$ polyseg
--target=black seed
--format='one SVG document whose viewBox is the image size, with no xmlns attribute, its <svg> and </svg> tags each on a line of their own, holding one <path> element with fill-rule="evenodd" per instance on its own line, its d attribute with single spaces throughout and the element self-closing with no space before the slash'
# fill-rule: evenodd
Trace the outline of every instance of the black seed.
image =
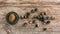
<svg viewBox="0 0 60 34">
<path fill-rule="evenodd" d="M 42 12 L 38 15 L 43 15 Z"/>
<path fill-rule="evenodd" d="M 37 11 L 37 8 L 33 9 L 32 8 L 31 13 L 33 13 Z"/>
<path fill-rule="evenodd" d="M 24 15 L 24 17 L 22 18 L 26 19 L 30 16 Z"/>
<path fill-rule="evenodd" d="M 39 18 L 40 21 L 44 22 L 44 17 L 42 16 L 43 17 Z"/>
<path fill-rule="evenodd" d="M 44 15 L 46 15 L 46 12 L 44 12 Z"/>
<path fill-rule="evenodd" d="M 35 24 L 35 27 L 38 27 L 38 24 Z"/>
<path fill-rule="evenodd" d="M 35 8 L 34 11 L 37 11 L 37 8 Z"/>
<path fill-rule="evenodd" d="M 30 13 L 27 12 L 24 16 L 23 18 L 26 18 L 24 19 L 29 18 L 30 14 Z"/>
<path fill-rule="evenodd" d="M 32 22 L 34 25 L 35 21 L 35 20 L 33 20 Z"/>
<path fill-rule="evenodd" d="M 48 28 L 43 28 L 43 31 L 46 31 L 47 29 Z"/>
<path fill-rule="evenodd" d="M 26 19 L 27 18 L 25 14 L 23 18 Z"/>
<path fill-rule="evenodd" d="M 40 15 L 46 15 L 46 12 L 41 12 Z"/>
<path fill-rule="evenodd" d="M 22 15 L 21 17 L 20 15 L 20 19 L 23 19 Z"/>
<path fill-rule="evenodd" d="M 29 16 L 31 14 L 28 12 L 25 14 Z"/>
<path fill-rule="evenodd" d="M 19 19 L 19 17 L 17 13 L 13 12 L 9 12 L 6 16 L 6 20 L 9 24 L 13 25 L 17 23 Z M 12 14 L 14 14 L 15 18 L 15 20 L 11 22 L 9 19 L 9 16 Z"/>
<path fill-rule="evenodd" d="M 36 17 L 36 19 L 37 19 L 42 22 L 44 22 L 45 19 L 43 15 L 41 18 Z"/>
<path fill-rule="evenodd" d="M 51 21 L 47 21 L 46 24 L 49 24 L 50 22 Z"/>
</svg>

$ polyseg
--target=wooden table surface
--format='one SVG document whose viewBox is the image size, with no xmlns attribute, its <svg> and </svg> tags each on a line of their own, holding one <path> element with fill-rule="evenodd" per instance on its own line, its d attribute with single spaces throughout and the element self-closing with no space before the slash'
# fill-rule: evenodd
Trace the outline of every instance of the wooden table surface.
<svg viewBox="0 0 60 34">
<path fill-rule="evenodd" d="M 60 0 L 0 0 L 0 34 L 60 34 Z M 29 23 L 27 22 L 33 20 L 30 18 L 34 16 L 32 15 L 38 15 L 40 11 L 41 12 L 44 11 L 46 12 L 48 16 L 54 16 L 56 18 L 53 20 L 51 20 L 51 23 L 47 25 L 42 25 L 40 21 L 37 20 L 36 23 L 38 24 L 38 28 L 36 28 L 35 29 L 34 24 L 29 24 L 25 27 L 22 27 L 22 24 L 26 22 Z M 37 12 L 33 14 L 31 14 L 29 19 L 22 19 L 24 20 L 19 19 L 18 23 L 14 25 L 11 25 L 6 22 L 6 17 L 5 17 L 7 13 L 8 13 L 12 11 L 16 12 L 19 16 L 23 15 L 27 12 L 29 12 L 33 9 L 35 8 L 38 8 L 38 12 Z M 48 28 L 47 29 L 46 31 L 41 30 L 44 28 Z"/>
</svg>

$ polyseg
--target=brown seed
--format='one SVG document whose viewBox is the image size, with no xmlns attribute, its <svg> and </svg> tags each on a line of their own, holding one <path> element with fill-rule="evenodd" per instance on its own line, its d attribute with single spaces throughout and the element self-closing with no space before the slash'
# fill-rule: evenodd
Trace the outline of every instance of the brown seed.
<svg viewBox="0 0 60 34">
<path fill-rule="evenodd" d="M 47 29 L 48 28 L 43 28 L 43 31 L 46 31 Z"/>
<path fill-rule="evenodd" d="M 34 10 L 32 8 L 31 13 L 34 13 Z"/>
<path fill-rule="evenodd" d="M 50 22 L 51 21 L 47 21 L 46 24 L 49 24 Z"/>
<path fill-rule="evenodd" d="M 51 15 L 51 20 L 54 20 L 56 18 L 52 16 Z"/>
<path fill-rule="evenodd" d="M 15 15 L 13 14 L 12 13 L 9 17 L 9 21 L 13 22 L 15 19 Z"/>
<path fill-rule="evenodd" d="M 46 20 L 50 19 L 48 15 L 45 19 L 48 19 Z"/>
<path fill-rule="evenodd" d="M 33 20 L 32 23 L 35 24 L 35 20 Z"/>
<path fill-rule="evenodd" d="M 25 27 L 27 24 L 28 23 L 24 23 L 23 26 Z"/>
</svg>

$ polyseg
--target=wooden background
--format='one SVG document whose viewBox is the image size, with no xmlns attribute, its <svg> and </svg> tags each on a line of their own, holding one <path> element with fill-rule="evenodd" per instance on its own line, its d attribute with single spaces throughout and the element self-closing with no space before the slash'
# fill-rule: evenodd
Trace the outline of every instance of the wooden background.
<svg viewBox="0 0 60 34">
<path fill-rule="evenodd" d="M 0 0 L 0 34 L 60 34 L 60 0 Z M 18 23 L 15 25 L 11 25 L 7 24 L 5 17 L 8 12 L 13 11 L 17 13 L 18 13 L 19 17 L 20 15 L 24 15 L 26 12 L 30 12 L 32 8 L 33 10 L 34 8 L 38 8 L 38 11 L 40 11 L 35 14 L 39 14 L 39 12 L 43 11 L 48 12 L 46 13 L 50 16 L 54 16 L 55 18 L 55 20 L 52 20 L 50 24 L 46 25 L 42 25 L 40 21 L 40 23 L 38 22 L 36 23 L 40 26 L 38 28 L 34 28 L 34 25 L 30 24 L 29 24 L 25 27 L 20 26 L 25 22 L 29 22 L 28 21 L 33 19 L 25 19 L 23 20 L 19 19 Z M 42 31 L 42 28 L 45 28 L 43 27 L 47 28 L 47 31 Z M 32 15 L 31 14 L 31 16 L 32 16 Z"/>
</svg>

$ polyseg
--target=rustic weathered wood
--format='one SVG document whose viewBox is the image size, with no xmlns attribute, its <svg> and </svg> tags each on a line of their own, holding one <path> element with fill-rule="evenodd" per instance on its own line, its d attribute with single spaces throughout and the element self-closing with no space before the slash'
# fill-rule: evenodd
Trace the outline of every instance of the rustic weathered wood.
<svg viewBox="0 0 60 34">
<path fill-rule="evenodd" d="M 60 0 L 0 0 L 0 34 L 9 34 L 7 32 L 8 30 L 9 33 L 14 34 L 60 34 Z M 5 18 L 5 17 L 8 12 L 13 11 L 17 13 L 18 13 L 19 16 L 21 16 L 25 14 L 27 12 L 29 12 L 33 9 L 35 8 L 38 8 L 38 12 L 30 15 L 29 19 L 23 19 L 22 21 L 20 18 L 17 24 L 13 26 L 8 24 L 8 26 Z M 35 29 L 34 24 L 30 24 L 29 25 L 28 21 L 33 21 L 32 20 L 31 18 L 33 17 L 34 14 L 34 16 L 39 14 L 39 12 L 40 12 L 43 11 L 47 12 L 47 15 L 50 16 L 54 16 L 56 18 L 53 20 L 51 20 L 51 23 L 47 25 L 42 25 L 40 21 L 37 20 L 36 23 L 38 24 L 38 28 L 36 28 Z M 23 22 L 24 23 L 27 22 L 28 24 L 26 27 L 22 27 Z M 42 31 L 42 28 L 47 28 L 47 30 L 46 31 Z M 4 27 L 8 28 L 5 30 L 4 31 L 5 28 Z M 31 23 L 32 22 L 30 22 L 30 23 Z M 7 30 L 7 31 L 6 31 L 6 30 Z"/>
</svg>

